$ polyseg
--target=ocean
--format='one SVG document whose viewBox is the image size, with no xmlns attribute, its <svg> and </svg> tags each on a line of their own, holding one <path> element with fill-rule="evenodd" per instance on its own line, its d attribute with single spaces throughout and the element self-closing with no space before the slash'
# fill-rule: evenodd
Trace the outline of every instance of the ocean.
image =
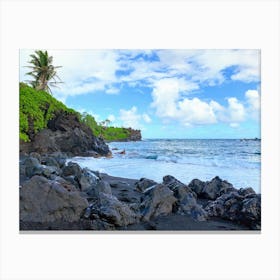
<svg viewBox="0 0 280 280">
<path fill-rule="evenodd" d="M 108 143 L 113 154 L 113 158 L 93 158 L 77 157 L 70 159 L 82 166 L 114 176 L 138 179 L 144 177 L 161 182 L 164 175 L 172 175 L 187 185 L 192 179 L 197 178 L 204 181 L 209 180 L 216 176 L 231 183 L 237 188 L 252 187 L 257 193 L 261 192 L 260 180 L 261 164 L 261 141 L 242 139 L 228 140 L 220 139 L 216 140 L 210 139 L 204 140 L 168 139 L 149 139 L 136 142 L 114 142 Z M 119 153 L 125 149 L 125 155 Z"/>
</svg>

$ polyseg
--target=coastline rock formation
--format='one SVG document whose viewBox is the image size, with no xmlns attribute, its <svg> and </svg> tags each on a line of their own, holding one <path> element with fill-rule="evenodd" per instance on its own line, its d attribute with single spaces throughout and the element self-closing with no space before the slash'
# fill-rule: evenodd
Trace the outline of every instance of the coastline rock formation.
<svg viewBox="0 0 280 280">
<path fill-rule="evenodd" d="M 48 154 L 56 152 L 61 152 L 71 156 L 110 156 L 110 151 L 108 145 L 100 138 L 95 137 L 89 127 L 79 121 L 77 115 L 65 112 L 61 112 L 52 119 L 47 122 L 47 127 L 34 135 L 30 142 L 25 142 L 21 141 L 20 146 L 20 153 L 24 154 L 25 153 L 36 152 L 40 154 Z"/>
<path fill-rule="evenodd" d="M 261 195 L 254 192 L 251 188 L 241 189 L 235 189 L 231 184 L 216 177 L 207 183 L 196 179 L 186 185 L 170 175 L 164 176 L 161 184 L 145 178 L 137 180 L 113 177 L 84 168 L 73 162 L 66 163 L 65 157 L 60 154 L 44 156 L 33 152 L 20 161 L 20 230 L 27 230 L 74 230 L 125 230 L 135 226 L 141 229 L 160 229 L 164 224 L 164 228 L 185 230 L 194 226 L 200 229 L 214 228 L 216 230 L 226 227 L 227 223 L 232 223 L 230 229 L 246 229 L 261 230 Z M 173 221 L 181 221 L 178 225 Z"/>
<path fill-rule="evenodd" d="M 24 183 L 20 189 L 20 220 L 25 222 L 46 223 L 53 223 L 62 221 L 66 221 L 70 223 L 79 221 L 82 213 L 88 205 L 87 200 L 81 196 L 79 191 L 77 191 L 75 187 L 61 178 L 50 180 L 44 177 L 45 176 L 34 175 L 31 179 Z"/>
<path fill-rule="evenodd" d="M 127 137 L 126 141 L 140 141 L 142 139 L 141 130 L 131 129 L 133 128 L 128 128 L 129 134 L 128 139 Z"/>
</svg>

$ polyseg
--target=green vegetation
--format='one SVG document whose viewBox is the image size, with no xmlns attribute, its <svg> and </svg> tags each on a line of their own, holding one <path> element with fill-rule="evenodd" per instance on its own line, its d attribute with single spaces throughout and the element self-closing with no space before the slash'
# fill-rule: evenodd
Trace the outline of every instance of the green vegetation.
<svg viewBox="0 0 280 280">
<path fill-rule="evenodd" d="M 131 130 L 127 128 L 109 127 L 105 126 L 109 124 L 108 120 L 101 122 L 102 125 L 98 124 L 94 118 L 94 117 L 86 113 L 82 114 L 82 115 L 74 110 L 67 107 L 61 102 L 57 100 L 45 91 L 39 91 L 23 83 L 20 83 L 20 139 L 26 142 L 31 140 L 32 136 L 41 130 L 47 127 L 48 121 L 50 120 L 58 114 L 64 112 L 71 114 L 75 114 L 79 117 L 80 121 L 86 124 L 92 131 L 95 136 L 101 137 L 105 140 L 111 141 L 114 140 L 124 140 L 130 137 L 131 133 Z"/>
<path fill-rule="evenodd" d="M 50 85 L 51 86 L 55 86 L 59 83 L 61 83 L 60 79 L 57 75 L 56 69 L 62 67 L 60 66 L 54 66 L 52 65 L 53 59 L 53 57 L 48 55 L 48 51 L 35 50 L 35 54 L 31 54 L 30 56 L 32 59 L 28 62 L 33 65 L 32 66 L 28 66 L 26 67 L 31 68 L 32 71 L 26 74 L 33 78 L 33 80 L 29 81 L 30 85 L 35 89 L 38 90 L 42 90 L 51 93 Z"/>
<path fill-rule="evenodd" d="M 60 112 L 64 112 L 77 114 L 77 112 L 72 109 L 67 108 L 62 102 L 60 102 L 44 91 L 38 91 L 34 89 L 23 83 L 20 83 L 20 109 L 19 107 L 20 115 L 20 139 L 24 141 L 30 141 L 30 137 L 46 127 L 49 120 L 50 120 L 54 117 L 56 113 Z"/>
<path fill-rule="evenodd" d="M 127 139 L 130 135 L 130 133 L 129 129 L 125 128 L 114 127 L 110 126 L 111 127 L 105 126 L 111 122 L 107 120 L 101 122 L 101 125 L 97 124 L 97 123 L 93 116 L 89 115 L 91 114 L 84 113 L 81 117 L 82 122 L 83 122 L 88 126 L 90 127 L 94 135 L 101 137 L 106 140 L 108 141 L 117 140 L 123 140 Z"/>
</svg>

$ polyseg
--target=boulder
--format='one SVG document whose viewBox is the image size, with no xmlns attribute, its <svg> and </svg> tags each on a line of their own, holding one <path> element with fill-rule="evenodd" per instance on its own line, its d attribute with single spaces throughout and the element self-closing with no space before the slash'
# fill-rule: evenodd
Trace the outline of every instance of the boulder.
<svg viewBox="0 0 280 280">
<path fill-rule="evenodd" d="M 74 189 L 76 188 L 62 179 L 50 180 L 41 176 L 36 175 L 24 183 L 20 189 L 20 220 L 23 222 L 48 223 L 55 223 L 60 221 L 67 222 L 74 222 L 78 221 L 86 208 L 88 207 L 88 203 L 86 199 L 82 198 L 79 192 Z"/>
<path fill-rule="evenodd" d="M 205 183 L 205 185 L 201 193 L 201 197 L 209 199 L 214 200 L 223 194 L 231 192 L 236 190 L 233 186 L 233 185 L 228 182 L 224 180 L 221 180 L 217 175 L 216 177 L 211 180 L 211 181 Z"/>
<path fill-rule="evenodd" d="M 59 165 L 60 168 L 63 168 L 65 165 L 68 157 L 66 153 L 64 153 L 57 151 L 59 152 L 54 152 L 49 155 L 54 158 Z"/>
<path fill-rule="evenodd" d="M 59 175 L 61 174 L 61 170 L 56 166 L 48 166 L 40 164 L 37 158 L 35 158 L 28 156 L 24 161 L 20 163 L 20 175 L 23 179 L 25 177 L 30 178 L 35 175 L 41 175 L 48 178 L 51 178 L 52 175 Z"/>
<path fill-rule="evenodd" d="M 41 155 L 40 154 L 35 152 L 31 152 L 29 155 L 30 157 L 35 158 L 39 161 L 40 164 L 41 162 Z"/>
<path fill-rule="evenodd" d="M 215 200 L 208 203 L 205 209 L 208 213 L 209 216 L 215 217 L 219 217 L 234 221 L 235 221 L 239 220 L 242 207 L 242 201 L 244 197 L 238 194 L 238 192 L 230 192 L 232 193 L 224 194 L 222 195 Z"/>
<path fill-rule="evenodd" d="M 100 192 L 97 200 L 87 209 L 85 213 L 85 217 L 90 218 L 94 220 L 98 220 L 99 219 L 104 220 L 108 223 L 117 226 L 126 226 L 135 223 L 139 221 L 139 215 L 132 210 L 128 205 L 118 200 L 115 196 Z"/>
<path fill-rule="evenodd" d="M 198 179 L 193 179 L 188 185 L 188 186 L 191 190 L 197 194 L 197 196 L 201 196 L 202 193 L 204 188 L 205 188 L 205 182 L 202 181 Z"/>
<path fill-rule="evenodd" d="M 196 200 L 196 194 L 187 186 L 178 180 L 174 177 L 170 175 L 168 175 L 163 177 L 163 184 L 173 191 L 174 192 L 174 196 L 180 200 L 181 199 L 185 197 L 185 195 L 190 193 Z"/>
<path fill-rule="evenodd" d="M 180 214 L 187 214 L 191 216 L 194 220 L 203 221 L 207 220 L 207 212 L 203 210 L 202 206 L 198 204 L 196 199 L 196 195 L 192 190 L 192 189 L 185 185 L 181 182 L 172 176 L 168 175 L 163 178 L 163 182 L 165 186 L 169 187 L 174 193 L 174 195 L 177 199 L 177 204 L 176 202 L 177 207 L 176 212 Z"/>
<path fill-rule="evenodd" d="M 68 162 L 68 164 L 62 168 L 62 176 L 65 177 L 69 176 L 73 176 L 77 178 L 79 178 L 80 177 L 82 172 L 82 168 L 76 163 L 72 162 Z"/>
<path fill-rule="evenodd" d="M 91 171 L 87 168 L 84 168 L 81 173 L 79 177 L 78 178 L 78 183 L 79 181 L 81 191 L 87 192 L 88 191 L 96 187 L 99 180 L 99 178 Z"/>
<path fill-rule="evenodd" d="M 243 200 L 241 212 L 242 214 L 241 220 L 244 224 L 248 225 L 253 229 L 260 229 L 261 227 L 261 197 L 260 195 L 256 195 L 252 197 L 245 196 L 245 199 Z"/>
<path fill-rule="evenodd" d="M 97 180 L 96 184 L 91 188 L 87 191 L 87 194 L 92 197 L 95 198 L 99 198 L 101 192 L 102 193 L 103 193 L 111 195 L 112 193 L 111 187 L 109 183 L 106 181 L 101 180 Z"/>
<path fill-rule="evenodd" d="M 77 189 L 75 185 L 70 183 L 70 182 L 59 176 L 53 176 L 53 180 L 52 178 L 53 181 L 58 183 L 64 188 L 69 191 L 73 192 L 77 191 Z"/>
<path fill-rule="evenodd" d="M 214 201 L 209 202 L 205 209 L 208 213 L 209 216 L 214 217 L 220 217 L 229 220 L 244 224 L 253 229 L 259 229 L 261 222 L 261 196 L 256 194 L 248 194 L 244 196 L 240 195 L 238 191 L 233 192 L 224 194 L 219 197 Z"/>
<path fill-rule="evenodd" d="M 27 177 L 31 177 L 35 174 L 34 173 L 35 170 L 40 168 L 41 166 L 41 165 L 37 158 L 29 157 L 25 159 L 23 163 L 25 171 L 26 172 L 24 172 Z"/>
<path fill-rule="evenodd" d="M 149 179 L 143 178 L 140 179 L 140 180 L 135 183 L 135 187 L 137 191 L 143 192 L 148 188 L 152 186 L 158 184 L 154 181 Z"/>
<path fill-rule="evenodd" d="M 51 178 L 50 179 L 54 176 L 59 176 L 61 174 L 61 170 L 58 167 L 54 166 L 50 166 L 40 165 L 33 170 L 33 174 L 31 175 L 41 175 L 47 178 Z"/>
<path fill-rule="evenodd" d="M 160 215 L 166 215 L 172 212 L 174 204 L 175 204 L 177 200 L 174 196 L 174 193 L 166 186 L 162 184 L 158 184 L 149 188 L 144 192 L 145 196 L 141 204 L 140 209 L 142 216 L 143 221 L 147 221 Z"/>
<path fill-rule="evenodd" d="M 76 177 L 72 175 L 70 176 L 65 176 L 63 177 L 66 181 L 75 186 L 77 190 L 80 190 L 80 186 Z"/>
<path fill-rule="evenodd" d="M 54 157 L 46 156 L 48 157 L 42 157 L 41 163 L 47 166 L 54 166 L 58 168 L 60 168 L 60 166 Z"/>
<path fill-rule="evenodd" d="M 250 194 L 254 194 L 252 195 L 256 194 L 254 190 L 250 187 L 248 188 L 242 188 L 238 190 L 238 193 L 241 195 L 245 196 Z"/>
</svg>

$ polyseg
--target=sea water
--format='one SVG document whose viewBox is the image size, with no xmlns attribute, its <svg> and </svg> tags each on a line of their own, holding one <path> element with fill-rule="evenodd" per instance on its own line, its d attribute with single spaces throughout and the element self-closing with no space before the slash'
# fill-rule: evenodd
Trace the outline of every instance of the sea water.
<svg viewBox="0 0 280 280">
<path fill-rule="evenodd" d="M 143 177 L 152 179 L 158 182 L 162 182 L 162 177 L 166 175 L 172 175 L 187 185 L 192 179 L 197 178 L 204 181 L 208 181 L 217 176 L 231 183 L 237 188 L 251 187 L 260 194 L 261 147 L 261 141 L 257 140 L 240 139 L 232 140 L 199 140 L 167 139 L 154 139 L 134 142 L 116 142 L 108 143 L 114 157 L 110 158 L 99 158 L 75 157 L 70 160 L 78 163 L 83 167 L 87 167 L 94 170 L 114 176 L 138 179 Z M 119 153 L 125 150 L 125 154 Z"/>
</svg>

